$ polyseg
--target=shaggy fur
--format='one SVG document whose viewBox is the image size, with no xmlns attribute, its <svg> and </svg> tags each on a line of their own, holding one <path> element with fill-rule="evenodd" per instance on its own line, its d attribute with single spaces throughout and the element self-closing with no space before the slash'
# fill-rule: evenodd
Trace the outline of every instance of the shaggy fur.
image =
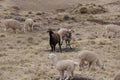
<svg viewBox="0 0 120 80">
<path fill-rule="evenodd" d="M 48 58 L 49 58 L 52 63 L 60 73 L 60 80 L 63 80 L 64 78 L 64 72 L 66 71 L 68 73 L 66 79 L 64 80 L 68 80 L 69 78 L 74 76 L 74 74 L 75 66 L 79 64 L 78 63 L 72 60 L 61 60 L 57 61 L 57 56 L 54 54 L 49 54 Z"/>
<path fill-rule="evenodd" d="M 80 54 L 78 55 L 80 60 L 79 66 L 81 71 L 81 69 L 84 65 L 86 60 L 87 63 L 88 61 L 88 66 L 89 66 L 88 70 L 91 69 L 91 65 L 95 64 L 101 68 L 102 69 L 104 69 L 104 65 L 100 58 L 99 59 L 99 55 L 98 55 L 94 52 L 92 51 L 84 50 L 78 53 Z"/>
<path fill-rule="evenodd" d="M 58 33 L 55 33 L 51 30 L 46 31 L 49 32 L 49 38 L 50 36 L 49 43 L 51 47 L 51 51 L 54 52 L 55 52 L 56 43 L 57 44 L 59 44 L 59 48 L 61 53 L 62 51 L 60 43 L 60 37 Z"/>
</svg>

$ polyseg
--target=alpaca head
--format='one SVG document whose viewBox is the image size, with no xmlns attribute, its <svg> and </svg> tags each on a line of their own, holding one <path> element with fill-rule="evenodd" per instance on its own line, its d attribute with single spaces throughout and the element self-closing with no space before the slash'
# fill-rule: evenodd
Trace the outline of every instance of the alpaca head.
<svg viewBox="0 0 120 80">
<path fill-rule="evenodd" d="M 72 29 L 68 29 L 69 32 L 73 33 L 76 32 Z"/>
<path fill-rule="evenodd" d="M 71 39 L 72 35 L 71 32 L 67 31 L 66 36 L 67 38 Z"/>
<path fill-rule="evenodd" d="M 56 58 L 56 55 L 53 53 L 52 53 L 48 55 L 48 59 L 52 59 Z"/>
<path fill-rule="evenodd" d="M 48 31 L 47 32 L 51 34 L 53 33 L 52 29 L 48 29 Z"/>
<path fill-rule="evenodd" d="M 57 61 L 57 56 L 53 53 L 52 53 L 48 55 L 48 59 L 50 60 L 53 65 L 55 65 Z"/>
<path fill-rule="evenodd" d="M 105 70 L 105 66 L 103 62 L 100 60 L 99 61 L 98 59 L 97 64 L 101 69 Z"/>
</svg>

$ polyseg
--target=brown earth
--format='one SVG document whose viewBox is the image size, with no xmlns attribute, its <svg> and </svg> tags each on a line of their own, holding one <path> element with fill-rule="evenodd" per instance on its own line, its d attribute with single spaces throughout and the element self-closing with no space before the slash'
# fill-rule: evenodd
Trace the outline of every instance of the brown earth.
<svg viewBox="0 0 120 80">
<path fill-rule="evenodd" d="M 9 29 L 6 33 L 3 30 L 2 23 L 0 26 L 0 80 L 55 80 L 59 77 L 59 73 L 56 69 L 51 66 L 49 61 L 47 57 L 50 52 L 49 39 L 48 33 L 46 32 L 48 28 L 52 28 L 56 30 L 61 27 L 65 27 L 74 29 L 76 31 L 73 35 L 73 39 L 71 42 L 71 44 L 73 48 L 72 50 L 68 49 L 65 48 L 65 42 L 62 48 L 63 48 L 63 52 L 62 53 L 56 52 L 57 55 L 60 60 L 63 59 L 71 59 L 77 61 L 78 61 L 78 57 L 77 56 L 79 51 L 86 49 L 88 50 L 92 50 L 98 53 L 103 61 L 105 65 L 105 70 L 101 70 L 101 69 L 97 67 L 91 71 L 87 71 L 87 69 L 80 71 L 79 70 L 78 65 L 75 70 L 75 75 L 73 80 L 113 80 L 114 74 L 120 70 L 120 36 L 119 32 L 113 39 L 108 39 L 102 35 L 105 31 L 105 25 L 107 24 L 111 24 L 120 25 L 120 1 L 118 0 L 0 0 L 0 20 L 4 19 L 13 18 L 22 22 L 20 23 L 23 23 L 26 18 L 30 17 L 30 18 L 34 19 L 35 23 L 33 32 L 24 33 L 20 32 L 18 34 L 14 34 L 13 31 Z M 87 8 L 87 12 L 83 11 L 84 9 L 86 10 Z M 82 7 L 82 11 L 83 13 L 80 12 Z M 102 10 L 101 8 L 100 6 L 102 6 Z"/>
</svg>

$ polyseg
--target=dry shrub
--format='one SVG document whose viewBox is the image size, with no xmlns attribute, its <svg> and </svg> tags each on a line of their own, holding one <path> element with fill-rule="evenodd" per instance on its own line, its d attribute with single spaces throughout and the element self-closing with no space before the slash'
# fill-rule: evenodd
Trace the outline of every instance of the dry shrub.
<svg viewBox="0 0 120 80">
<path fill-rule="evenodd" d="M 71 20 L 75 21 L 75 17 L 72 15 L 71 15 L 68 13 L 62 12 L 64 13 L 58 13 L 58 14 L 51 17 L 51 19 L 59 21 L 67 21 Z"/>
<path fill-rule="evenodd" d="M 82 7 L 80 10 L 80 13 L 83 14 L 88 13 L 88 9 L 86 7 Z"/>
<path fill-rule="evenodd" d="M 41 15 L 45 14 L 45 12 L 37 12 L 36 15 Z"/>
<path fill-rule="evenodd" d="M 105 13 L 107 11 L 103 6 L 99 5 L 93 5 L 89 6 L 90 13 L 94 14 Z"/>
<path fill-rule="evenodd" d="M 120 54 L 116 55 L 115 55 L 114 59 L 119 60 L 120 60 Z"/>
<path fill-rule="evenodd" d="M 25 17 L 29 17 L 29 15 L 27 14 L 25 14 Z"/>
<path fill-rule="evenodd" d="M 82 5 L 79 4 L 75 7 L 74 8 L 72 11 L 73 13 L 77 13 L 80 14 L 78 13 L 84 14 L 88 13 L 89 14 L 98 14 L 107 12 L 107 11 L 103 6 L 94 4 L 90 4 Z"/>
<path fill-rule="evenodd" d="M 20 14 L 13 12 L 11 12 L 10 15 L 16 16 L 20 16 Z"/>
<path fill-rule="evenodd" d="M 6 35 L 5 34 L 1 34 L 0 37 L 6 37 Z"/>
<path fill-rule="evenodd" d="M 30 43 L 33 43 L 34 39 L 33 37 L 28 37 L 27 41 Z"/>
<path fill-rule="evenodd" d="M 13 18 L 13 16 L 5 14 L 4 19 L 9 19 Z"/>
<path fill-rule="evenodd" d="M 48 40 L 48 38 L 49 37 L 46 36 L 42 37 L 42 40 Z"/>
<path fill-rule="evenodd" d="M 17 6 L 12 6 L 11 8 L 15 10 L 19 10 L 21 9 Z"/>
<path fill-rule="evenodd" d="M 18 17 L 14 17 L 14 19 L 19 20 L 17 21 L 24 22 L 25 21 L 25 17 L 20 17 L 16 16 Z"/>
<path fill-rule="evenodd" d="M 32 11 L 29 11 L 28 14 L 32 14 Z"/>
<path fill-rule="evenodd" d="M 17 43 L 21 43 L 21 40 L 17 40 Z"/>
<path fill-rule="evenodd" d="M 99 45 L 111 45 L 113 42 L 111 40 L 102 38 L 99 38 L 95 39 L 95 42 Z"/>
<path fill-rule="evenodd" d="M 0 9 L 1 8 L 4 6 L 0 5 Z"/>
<path fill-rule="evenodd" d="M 65 12 L 65 9 L 56 9 L 56 12 Z"/>
<path fill-rule="evenodd" d="M 69 20 L 71 18 L 67 15 L 64 15 L 63 18 L 63 20 Z"/>
</svg>

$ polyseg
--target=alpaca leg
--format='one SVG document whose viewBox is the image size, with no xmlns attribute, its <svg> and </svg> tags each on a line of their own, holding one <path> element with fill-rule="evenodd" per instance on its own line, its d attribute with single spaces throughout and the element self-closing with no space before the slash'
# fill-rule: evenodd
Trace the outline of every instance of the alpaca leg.
<svg viewBox="0 0 120 80">
<path fill-rule="evenodd" d="M 30 26 L 30 31 L 32 31 L 32 26 Z"/>
<path fill-rule="evenodd" d="M 66 44 L 66 49 L 68 44 L 67 41 L 67 40 L 65 40 Z"/>
<path fill-rule="evenodd" d="M 53 46 L 54 45 L 50 45 L 51 47 L 51 51 L 53 52 L 54 51 Z"/>
<path fill-rule="evenodd" d="M 56 49 L 55 48 L 55 44 L 53 47 L 53 48 L 54 53 Z"/>
<path fill-rule="evenodd" d="M 71 73 L 68 69 L 67 72 L 67 78 L 66 76 L 65 80 L 69 80 L 70 79 L 70 75 Z"/>
<path fill-rule="evenodd" d="M 110 33 L 106 30 L 105 34 L 108 39 L 109 37 L 108 33 Z"/>
<path fill-rule="evenodd" d="M 27 25 L 26 27 L 28 32 L 29 30 L 30 32 L 30 26 Z"/>
<path fill-rule="evenodd" d="M 73 79 L 74 73 L 74 71 L 71 71 L 71 79 Z"/>
<path fill-rule="evenodd" d="M 26 31 L 25 26 L 25 23 L 22 29 L 22 30 L 25 34 Z"/>
<path fill-rule="evenodd" d="M 24 32 L 25 32 L 29 31 L 28 26 L 29 25 L 24 24 Z"/>
<path fill-rule="evenodd" d="M 27 32 L 27 31 L 25 27 L 21 30 L 25 33 Z"/>
<path fill-rule="evenodd" d="M 70 40 L 68 40 L 68 44 L 70 49 L 72 49 L 70 42 Z"/>
<path fill-rule="evenodd" d="M 70 67 L 67 71 L 67 73 L 68 71 L 67 76 L 65 80 L 68 80 L 71 79 L 69 80 L 73 79 L 74 73 L 74 71 L 70 71 Z"/>
<path fill-rule="evenodd" d="M 61 42 L 60 40 L 61 46 L 63 44 L 63 40 L 61 36 Z"/>
<path fill-rule="evenodd" d="M 60 71 L 60 79 L 58 80 L 63 80 L 64 78 L 64 71 Z"/>
<path fill-rule="evenodd" d="M 59 46 L 60 52 L 62 52 L 61 45 L 59 41 Z"/>
<path fill-rule="evenodd" d="M 96 69 L 95 64 L 96 66 L 96 61 L 94 61 L 93 63 L 92 61 L 91 68 L 92 69 L 96 70 L 94 69 Z"/>
<path fill-rule="evenodd" d="M 89 67 L 88 70 L 92 70 L 91 69 L 92 62 L 89 62 L 88 67 Z"/>
<path fill-rule="evenodd" d="M 14 27 L 13 29 L 14 33 L 17 33 L 17 31 Z"/>
<path fill-rule="evenodd" d="M 84 63 L 83 63 L 82 59 L 79 64 L 79 70 L 81 71 Z"/>
</svg>

